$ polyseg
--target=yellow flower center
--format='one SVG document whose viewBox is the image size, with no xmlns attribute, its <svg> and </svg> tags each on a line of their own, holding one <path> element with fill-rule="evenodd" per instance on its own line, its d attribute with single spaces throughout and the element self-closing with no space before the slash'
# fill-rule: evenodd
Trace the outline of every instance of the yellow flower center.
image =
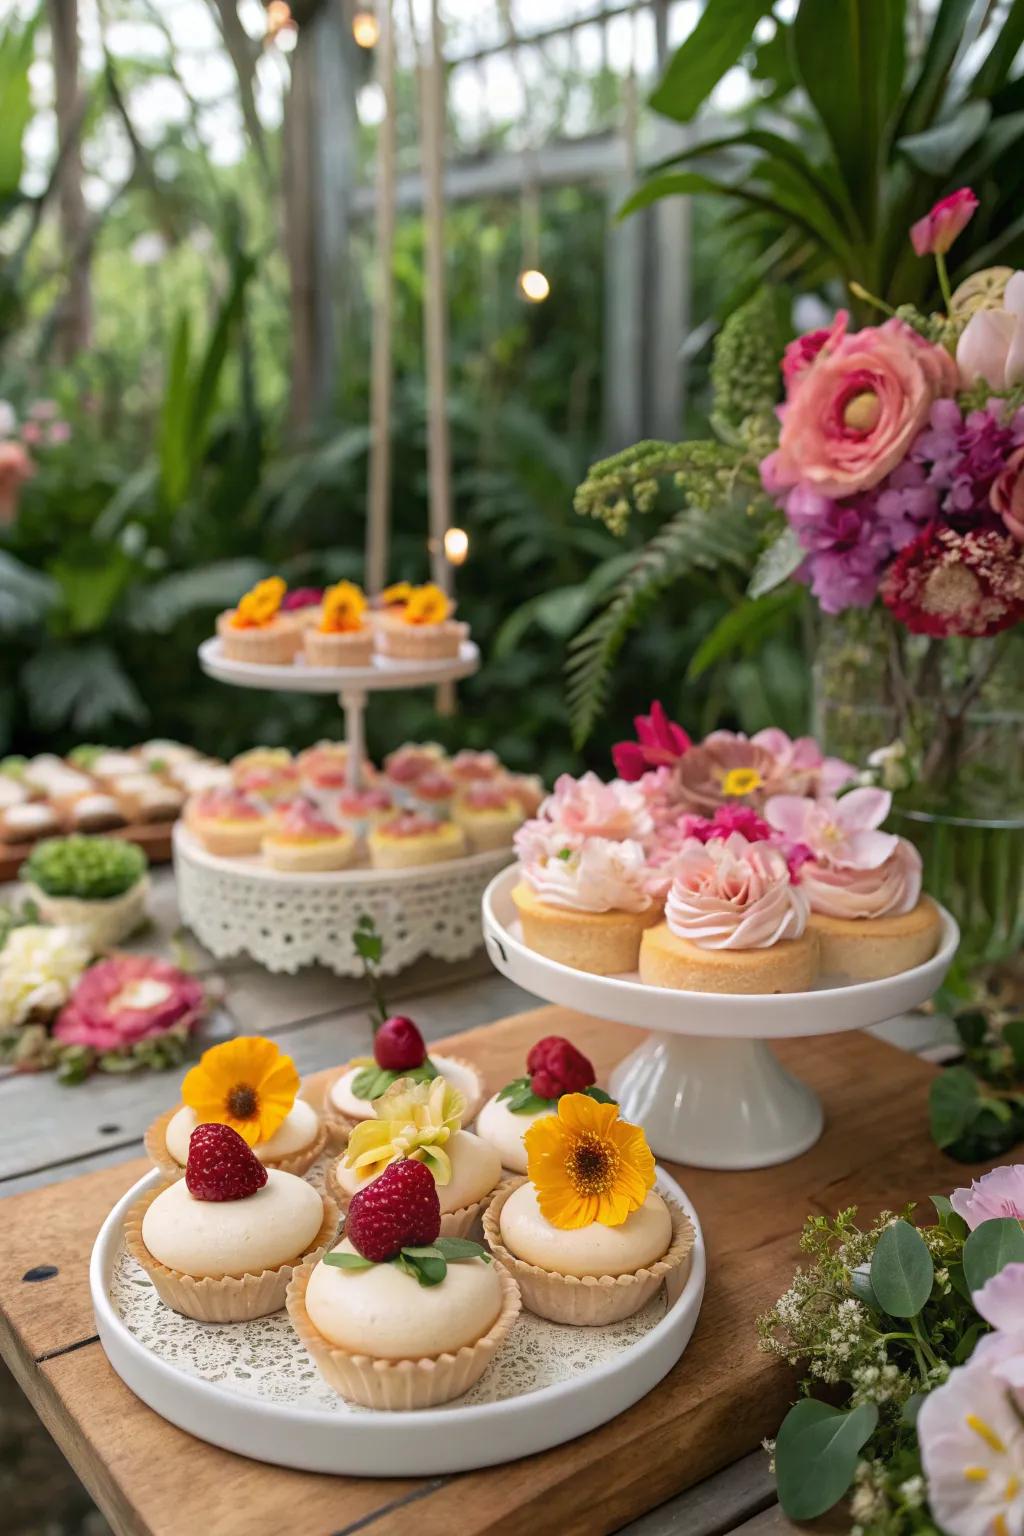
<svg viewBox="0 0 1024 1536">
<path fill-rule="evenodd" d="M 255 1118 L 259 1111 L 259 1097 L 256 1091 L 250 1084 L 240 1083 L 233 1086 L 229 1091 L 226 1098 L 226 1105 L 227 1111 L 234 1119 L 245 1120 Z"/>
<path fill-rule="evenodd" d="M 591 1132 L 585 1132 L 574 1139 L 567 1150 L 566 1159 L 566 1173 L 578 1195 L 591 1196 L 603 1194 L 613 1187 L 619 1170 L 621 1159 L 617 1149 Z"/>
<path fill-rule="evenodd" d="M 722 790 L 728 796 L 739 797 L 744 796 L 762 787 L 764 781 L 760 772 L 752 768 L 735 768 L 727 771 L 724 775 L 722 781 Z"/>
<path fill-rule="evenodd" d="M 854 431 L 865 433 L 870 432 L 877 425 L 881 412 L 881 405 L 878 395 L 869 390 L 855 395 L 847 402 L 843 412 L 843 422 L 846 427 Z"/>
</svg>

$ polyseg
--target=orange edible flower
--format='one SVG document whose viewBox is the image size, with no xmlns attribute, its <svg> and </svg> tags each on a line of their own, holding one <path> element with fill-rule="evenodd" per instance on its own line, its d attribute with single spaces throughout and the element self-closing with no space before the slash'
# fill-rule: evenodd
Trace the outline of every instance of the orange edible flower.
<svg viewBox="0 0 1024 1536">
<path fill-rule="evenodd" d="M 301 1083 L 293 1061 L 267 1038 L 241 1036 L 210 1048 L 186 1075 L 182 1085 L 182 1102 L 194 1110 L 200 1123 L 219 1123 L 231 1126 L 251 1147 L 267 1142 L 281 1126 L 294 1104 Z"/>
<path fill-rule="evenodd" d="M 557 1112 L 534 1122 L 524 1134 L 529 1177 L 534 1186 L 542 1215 L 555 1227 L 567 1231 L 596 1223 L 619 1227 L 644 1201 L 655 1180 L 655 1163 L 641 1128 L 620 1119 L 617 1104 L 597 1102 L 586 1094 L 570 1093 L 559 1098 Z"/>
<path fill-rule="evenodd" d="M 264 627 L 276 617 L 287 588 L 284 580 L 279 577 L 271 577 L 259 582 L 240 600 L 229 621 L 232 627 L 241 628 Z"/>
<path fill-rule="evenodd" d="M 363 618 L 367 605 L 366 599 L 361 589 L 352 582 L 342 581 L 327 589 L 324 595 L 319 628 L 324 633 L 354 632 L 363 628 Z"/>
<path fill-rule="evenodd" d="M 412 584 L 407 581 L 401 581 L 391 585 L 384 589 L 380 596 L 381 603 L 387 607 L 403 606 L 408 602 L 413 590 Z"/>
<path fill-rule="evenodd" d="M 428 583 L 413 590 L 403 610 L 402 616 L 406 623 L 417 625 L 428 625 L 439 624 L 446 619 L 450 610 L 449 600 L 441 589 L 435 583 Z"/>
</svg>

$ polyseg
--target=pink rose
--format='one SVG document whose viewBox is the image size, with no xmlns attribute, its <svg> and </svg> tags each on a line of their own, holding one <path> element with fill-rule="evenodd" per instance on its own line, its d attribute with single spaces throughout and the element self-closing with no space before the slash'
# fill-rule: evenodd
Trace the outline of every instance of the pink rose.
<svg viewBox="0 0 1024 1536">
<path fill-rule="evenodd" d="M 0 523 L 10 524 L 16 515 L 19 495 L 22 484 L 34 474 L 35 467 L 32 460 L 22 444 L 14 441 L 2 441 L 0 445 Z"/>
<path fill-rule="evenodd" d="M 774 489 L 806 484 L 827 497 L 840 498 L 877 485 L 905 456 L 914 438 L 925 425 L 934 400 L 954 393 L 958 384 L 957 368 L 946 350 L 923 339 L 902 321 L 893 318 L 880 327 L 866 328 L 821 350 L 813 363 L 793 383 L 787 403 L 782 409 L 779 447 L 764 466 Z"/>
<path fill-rule="evenodd" d="M 982 379 L 997 391 L 1007 390 L 1024 380 L 1024 272 L 1017 271 L 1007 282 L 1002 308 L 977 310 L 971 317 L 960 336 L 957 346 L 956 359 L 962 384 L 966 388 Z"/>
<path fill-rule="evenodd" d="M 849 317 L 847 311 L 841 309 L 836 314 L 830 326 L 810 331 L 788 343 L 785 349 L 781 367 L 786 388 L 788 394 L 797 380 L 803 375 L 823 350 L 830 348 L 845 335 Z"/>
<path fill-rule="evenodd" d="M 1020 542 L 1024 542 L 1024 447 L 1019 447 L 1011 453 L 1003 469 L 993 483 L 990 492 L 990 506 L 1001 517 L 1008 532 Z"/>
<path fill-rule="evenodd" d="M 913 224 L 910 230 L 910 237 L 916 254 L 921 257 L 928 255 L 944 255 L 970 221 L 980 202 L 971 189 L 964 187 L 936 202 L 928 214 Z"/>
<path fill-rule="evenodd" d="M 747 949 L 768 947 L 784 939 L 798 938 L 805 929 L 808 913 L 807 898 L 792 885 L 784 853 L 765 842 L 750 844 L 739 832 L 703 844 L 693 839 L 686 845 L 673 867 L 674 878 L 668 895 L 665 914 L 667 926 L 675 936 L 709 949 Z"/>
<path fill-rule="evenodd" d="M 143 955 L 114 955 L 95 964 L 83 974 L 54 1026 L 53 1035 L 63 1043 L 87 1046 L 99 1051 L 124 1049 L 178 1027 L 193 1028 L 201 1016 L 204 999 L 203 987 L 196 979 L 167 962 Z"/>
<path fill-rule="evenodd" d="M 987 1220 L 1002 1218 L 1015 1218 L 1024 1220 L 1024 1163 L 1001 1166 L 985 1174 L 968 1188 L 959 1188 L 950 1195 L 952 1208 L 964 1219 L 971 1231 Z"/>
</svg>

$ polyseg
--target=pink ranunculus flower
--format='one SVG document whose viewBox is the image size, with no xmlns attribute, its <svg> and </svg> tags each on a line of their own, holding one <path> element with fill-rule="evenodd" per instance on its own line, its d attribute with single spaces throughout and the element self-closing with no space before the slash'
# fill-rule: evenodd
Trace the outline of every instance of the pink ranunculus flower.
<svg viewBox="0 0 1024 1536">
<path fill-rule="evenodd" d="M 1009 456 L 1004 467 L 990 487 L 990 504 L 994 512 L 1001 517 L 1007 531 L 1020 542 L 1024 542 L 1024 446 L 1014 450 Z"/>
<path fill-rule="evenodd" d="M 995 390 L 1003 392 L 1024 381 L 1024 271 L 1017 271 L 1009 279 L 1003 297 L 1003 307 L 998 309 L 980 309 L 972 315 L 960 336 L 956 351 L 956 360 L 962 386 L 966 388 L 983 379 Z"/>
<path fill-rule="evenodd" d="M 803 845 L 810 850 L 815 860 L 825 866 L 866 870 L 879 868 L 899 846 L 899 838 L 878 830 L 890 812 L 892 797 L 890 792 L 874 788 L 856 788 L 839 799 L 827 797 L 819 800 L 793 795 L 779 795 L 769 798 L 764 808 L 765 820 L 780 833 L 786 846 Z"/>
<path fill-rule="evenodd" d="M 968 1188 L 957 1188 L 950 1197 L 951 1205 L 972 1230 L 986 1220 L 1009 1217 L 1024 1220 L 1024 1162 L 999 1167 L 985 1174 Z"/>
<path fill-rule="evenodd" d="M 944 255 L 970 221 L 979 205 L 979 200 L 970 188 L 963 187 L 936 202 L 930 212 L 912 225 L 910 231 L 910 238 L 917 255 L 921 257 L 928 255 Z"/>
<path fill-rule="evenodd" d="M 0 524 L 10 524 L 16 516 L 21 487 L 35 472 L 34 463 L 22 444 L 15 441 L 0 441 Z"/>
<path fill-rule="evenodd" d="M 919 337 L 905 322 L 893 317 L 880 327 L 868 327 L 825 348 L 793 383 L 786 405 L 782 408 L 779 447 L 765 464 L 772 491 L 804 484 L 830 498 L 844 498 L 876 485 L 904 459 L 914 439 L 925 426 L 932 405 L 937 398 L 953 395 L 958 385 L 957 369 L 948 351 Z"/>
<path fill-rule="evenodd" d="M 799 380 L 823 351 L 831 348 L 845 335 L 849 317 L 847 310 L 840 310 L 836 314 L 830 326 L 813 330 L 798 337 L 786 345 L 781 366 L 787 394 L 795 382 Z"/>
<path fill-rule="evenodd" d="M 688 751 L 692 744 L 690 738 L 683 728 L 669 720 L 661 703 L 655 700 L 648 716 L 635 716 L 634 723 L 638 738 L 636 742 L 623 742 L 613 746 L 612 755 L 616 771 L 620 778 L 629 782 L 636 782 L 650 769 L 671 766 Z"/>
<path fill-rule="evenodd" d="M 857 776 L 854 766 L 836 757 L 825 755 L 817 741 L 809 736 L 791 738 L 779 728 L 773 727 L 761 730 L 752 736 L 752 741 L 770 752 L 776 763 L 775 781 L 784 783 L 788 792 L 831 796 L 850 783 Z"/>
<path fill-rule="evenodd" d="M 598 837 L 615 841 L 646 838 L 653 830 L 653 823 L 644 798 L 635 785 L 618 781 L 606 785 L 594 772 L 588 772 L 577 778 L 565 773 L 556 780 L 553 791 L 540 807 L 540 817 L 554 823 L 567 833 L 585 837 Z"/>
<path fill-rule="evenodd" d="M 203 1012 L 204 992 L 200 982 L 168 962 L 148 956 L 115 954 L 94 965 L 82 975 L 56 1023 L 52 1034 L 63 1044 L 87 1046 L 101 1052 L 129 1048 L 141 1041 L 157 1037 L 174 1028 L 193 1029 Z"/>
</svg>

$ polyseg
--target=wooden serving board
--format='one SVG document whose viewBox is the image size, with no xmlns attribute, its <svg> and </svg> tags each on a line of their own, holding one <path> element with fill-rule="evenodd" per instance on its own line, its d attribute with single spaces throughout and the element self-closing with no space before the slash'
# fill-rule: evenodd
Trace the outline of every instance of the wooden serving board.
<svg viewBox="0 0 1024 1536">
<path fill-rule="evenodd" d="M 172 843 L 174 820 L 157 822 L 129 824 L 106 830 L 95 835 L 120 838 L 137 845 L 144 851 L 151 865 L 169 862 L 172 856 Z M 16 879 L 21 866 L 31 853 L 35 843 L 12 844 L 0 841 L 0 883 Z"/>
<path fill-rule="evenodd" d="M 0 1350 L 57 1442 L 121 1536 L 173 1536 L 202 1529 L 223 1536 L 354 1536 L 357 1531 L 376 1536 L 467 1536 L 500 1530 L 503 1536 L 602 1536 L 753 1450 L 777 1427 L 794 1393 L 790 1372 L 758 1351 L 754 1319 L 787 1287 L 798 1259 L 797 1240 L 805 1215 L 857 1204 L 865 1216 L 954 1187 L 969 1175 L 934 1149 L 927 1132 L 926 1094 L 936 1069 L 863 1033 L 779 1043 L 779 1052 L 822 1097 L 828 1119 L 822 1140 L 803 1157 L 777 1168 L 732 1174 L 669 1166 L 698 1207 L 708 1245 L 709 1275 L 703 1310 L 690 1346 L 668 1377 L 646 1399 L 598 1430 L 547 1453 L 479 1472 L 414 1480 L 335 1478 L 278 1469 L 218 1450 L 167 1424 L 135 1398 L 112 1371 L 95 1335 L 86 1271 L 94 1236 L 113 1203 L 148 1167 L 141 1159 L 0 1203 Z M 592 1057 L 601 1079 L 637 1041 L 636 1031 L 555 1008 L 543 1008 L 441 1041 L 480 1066 L 492 1091 L 521 1072 L 527 1048 L 543 1034 L 565 1033 Z M 320 1089 L 327 1074 L 308 1080 Z"/>
</svg>

